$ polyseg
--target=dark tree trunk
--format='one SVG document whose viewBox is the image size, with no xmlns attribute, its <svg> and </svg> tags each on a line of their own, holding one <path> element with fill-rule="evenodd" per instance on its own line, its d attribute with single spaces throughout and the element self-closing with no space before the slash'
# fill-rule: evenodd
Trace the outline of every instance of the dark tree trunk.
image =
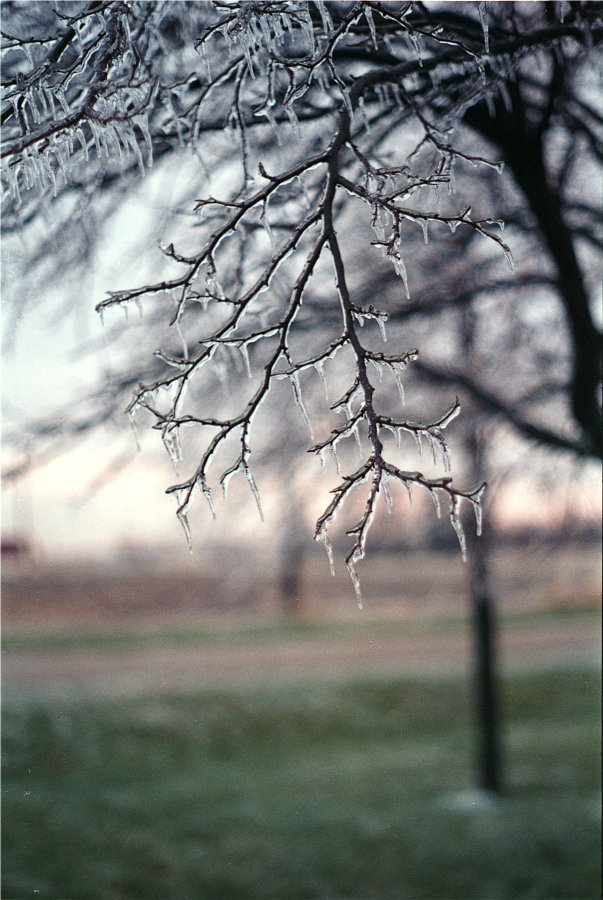
<svg viewBox="0 0 603 900">
<path fill-rule="evenodd" d="M 304 555 L 303 550 L 296 535 L 289 533 L 286 537 L 281 551 L 279 589 L 281 608 L 284 615 L 288 618 L 296 618 L 300 615 L 302 606 L 300 593 Z"/>
<path fill-rule="evenodd" d="M 488 526 L 480 538 L 473 531 L 468 534 L 468 553 L 470 593 L 474 648 L 473 657 L 474 701 L 475 705 L 477 782 L 480 788 L 499 795 L 503 789 L 501 760 L 500 697 L 498 678 L 498 669 L 496 604 L 491 593 L 489 571 L 490 567 L 489 556 L 491 533 Z"/>
<path fill-rule="evenodd" d="M 478 536 L 472 509 L 464 510 L 464 528 L 467 540 L 468 583 L 473 637 L 473 692 L 476 735 L 476 758 L 477 786 L 494 794 L 502 793 L 500 702 L 498 670 L 496 605 L 491 582 L 491 550 L 494 545 L 494 527 L 490 519 L 487 496 L 482 508 L 482 533 Z M 478 481 L 487 481 L 488 428 L 484 427 L 478 409 L 467 410 L 464 440 L 465 452 Z M 475 323 L 473 312 L 467 311 L 464 323 L 465 352 L 472 361 Z"/>
<path fill-rule="evenodd" d="M 538 129 L 527 118 L 531 110 L 523 101 L 516 86 L 511 92 L 514 101 L 512 110 L 506 110 L 501 102 L 497 101 L 495 118 L 491 117 L 483 105 L 477 105 L 467 112 L 465 121 L 498 147 L 526 199 L 529 208 L 535 215 L 546 246 L 556 266 L 559 295 L 564 307 L 572 345 L 572 367 L 571 402 L 574 418 L 584 433 L 587 450 L 597 456 L 601 455 L 603 435 L 599 395 L 601 379 L 601 335 L 593 320 L 581 268 L 576 254 L 571 230 L 565 223 L 560 195 L 547 172 L 544 158 L 543 135 L 544 121 Z M 554 97 L 552 85 L 550 105 L 552 109 Z"/>
</svg>

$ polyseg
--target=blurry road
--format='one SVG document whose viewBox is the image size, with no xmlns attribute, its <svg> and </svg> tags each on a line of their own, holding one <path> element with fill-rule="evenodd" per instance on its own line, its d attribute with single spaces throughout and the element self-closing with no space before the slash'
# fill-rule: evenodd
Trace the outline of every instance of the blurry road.
<svg viewBox="0 0 603 900">
<path fill-rule="evenodd" d="M 402 633 L 398 628 L 393 635 L 356 634 L 347 629 L 340 635 L 329 630 L 329 634 L 249 636 L 185 643 L 162 643 L 137 647 L 23 651 L 11 648 L 9 638 L 4 644 L 2 674 L 4 697 L 95 694 L 131 694 L 151 690 L 187 689 L 280 682 L 286 679 L 307 681 L 370 675 L 426 675 L 467 668 L 470 664 L 471 635 L 468 628 L 435 626 L 431 631 Z M 500 655 L 503 666 L 508 669 L 568 666 L 575 664 L 599 665 L 601 648 L 599 620 L 594 616 L 583 619 L 529 618 L 519 624 L 505 625 L 502 630 Z"/>
</svg>

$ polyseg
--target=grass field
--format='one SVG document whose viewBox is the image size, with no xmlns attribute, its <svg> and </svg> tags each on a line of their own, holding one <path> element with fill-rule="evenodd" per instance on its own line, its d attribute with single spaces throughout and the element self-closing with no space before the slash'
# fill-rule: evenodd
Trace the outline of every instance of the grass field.
<svg viewBox="0 0 603 900">
<path fill-rule="evenodd" d="M 230 688 L 202 692 L 156 693 L 134 698 L 15 700 L 4 706 L 4 753 L 3 898 L 181 900 L 343 898 L 414 900 L 507 900 L 597 898 L 599 894 L 600 781 L 599 772 L 599 675 L 592 667 L 510 675 L 505 682 L 505 797 L 495 802 L 471 792 L 472 717 L 466 683 L 461 677 L 412 679 L 397 677 Z"/>
<path fill-rule="evenodd" d="M 110 627 L 85 629 L 80 626 L 61 630 L 37 628 L 5 633 L 2 645 L 7 652 L 32 652 L 82 650 L 109 650 L 171 645 L 198 645 L 227 646 L 236 643 L 250 644 L 256 642 L 295 639 L 303 641 L 314 638 L 326 639 L 349 636 L 357 639 L 359 634 L 377 639 L 384 636 L 429 634 L 438 629 L 465 631 L 468 627 L 468 616 L 454 614 L 430 618 L 400 619 L 369 618 L 366 614 L 360 622 L 341 619 L 332 621 L 309 618 L 289 619 L 274 616 L 261 620 L 240 619 L 223 627 L 216 627 L 215 622 L 205 626 L 177 619 L 171 628 L 141 623 L 114 624 Z M 531 610 L 497 616 L 502 628 L 520 624 L 523 628 L 549 622 L 563 629 L 567 623 L 583 622 L 592 625 L 593 630 L 600 628 L 601 614 L 597 608 L 589 606 L 585 608 L 575 607 Z"/>
</svg>

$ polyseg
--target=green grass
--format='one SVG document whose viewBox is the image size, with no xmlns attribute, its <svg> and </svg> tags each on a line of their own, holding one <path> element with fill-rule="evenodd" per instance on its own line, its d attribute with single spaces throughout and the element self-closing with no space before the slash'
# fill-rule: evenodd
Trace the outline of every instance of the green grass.
<svg viewBox="0 0 603 900">
<path fill-rule="evenodd" d="M 471 784 L 472 752 L 471 710 L 465 684 L 460 678 L 412 680 L 390 679 L 146 696 L 137 699 L 15 702 L 4 709 L 4 900 L 36 897 L 74 900 L 131 898 L 173 900 L 352 898 L 428 900 L 508 900 L 594 898 L 599 897 L 599 678 L 591 669 L 512 676 L 505 684 L 506 739 L 505 758 L 506 796 L 499 802 L 478 802 L 467 790 Z"/>
<path fill-rule="evenodd" d="M 113 627 L 86 631 L 78 630 L 47 631 L 36 629 L 28 633 L 23 631 L 5 635 L 2 642 L 3 653 L 97 649 L 127 649 L 162 644 L 231 644 L 235 639 L 238 644 L 267 640 L 296 639 L 303 641 L 309 637 L 328 638 L 362 635 L 375 638 L 400 634 L 431 633 L 435 630 L 467 629 L 467 616 L 445 615 L 440 617 L 411 620 L 374 620 L 325 622 L 308 620 L 286 621 L 281 618 L 260 624 L 232 625 L 226 627 L 201 627 L 186 623 L 177 628 L 137 625 L 118 629 Z M 601 612 L 597 609 L 571 607 L 552 610 L 539 609 L 501 616 L 501 624 L 508 626 L 520 625 L 524 628 L 548 622 L 590 622 L 596 627 L 601 621 Z"/>
</svg>

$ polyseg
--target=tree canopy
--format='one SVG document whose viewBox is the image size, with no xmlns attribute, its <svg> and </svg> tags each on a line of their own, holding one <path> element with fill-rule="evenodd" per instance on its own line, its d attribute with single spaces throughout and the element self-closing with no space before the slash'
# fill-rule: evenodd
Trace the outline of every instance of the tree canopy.
<svg viewBox="0 0 603 900">
<path fill-rule="evenodd" d="M 330 552 L 329 525 L 363 484 L 358 522 L 348 526 L 347 564 L 360 599 L 357 568 L 380 497 L 390 506 L 395 485 L 427 490 L 437 507 L 444 501 L 463 548 L 462 501 L 474 507 L 479 529 L 483 483 L 461 488 L 452 480 L 445 430 L 461 410 L 457 392 L 528 438 L 586 457 L 601 454 L 600 335 L 592 311 L 598 285 L 591 263 L 600 249 L 599 208 L 587 187 L 599 163 L 596 56 L 603 32 L 599 3 L 279 2 L 9 2 L 3 5 L 2 170 L 5 244 L 18 235 L 30 247 L 14 281 L 36 295 L 62 270 L 84 273 L 94 262 L 100 232 L 151 167 L 167 172 L 174 192 L 162 187 L 171 218 L 144 225 L 156 278 L 112 292 L 95 306 L 118 339 L 113 310 L 138 306 L 152 341 L 161 334 L 161 349 L 131 348 L 102 409 L 73 411 L 65 429 L 86 429 L 126 408 L 131 421 L 149 416 L 175 463 L 187 465 L 186 476 L 168 489 L 179 498 L 178 514 L 190 541 L 187 511 L 199 491 L 213 509 L 212 492 L 238 474 L 245 478 L 262 510 L 250 459 L 267 409 L 277 420 L 283 411 L 270 400 L 285 381 L 310 432 L 310 450 L 338 470 L 336 485 L 316 524 L 315 535 Z M 413 369 L 431 384 L 445 384 L 449 399 L 436 414 L 410 417 L 404 410 L 404 382 Z M 440 472 L 426 475 L 404 465 L 405 440 L 428 447 Z M 407 343 L 410 322 L 423 322 L 425 347 Z M 160 262 L 153 254 L 153 231 L 163 229 Z M 37 425 L 39 435 L 56 429 L 56 420 Z M 316 384 L 324 385 L 325 400 L 316 399 Z"/>
</svg>

